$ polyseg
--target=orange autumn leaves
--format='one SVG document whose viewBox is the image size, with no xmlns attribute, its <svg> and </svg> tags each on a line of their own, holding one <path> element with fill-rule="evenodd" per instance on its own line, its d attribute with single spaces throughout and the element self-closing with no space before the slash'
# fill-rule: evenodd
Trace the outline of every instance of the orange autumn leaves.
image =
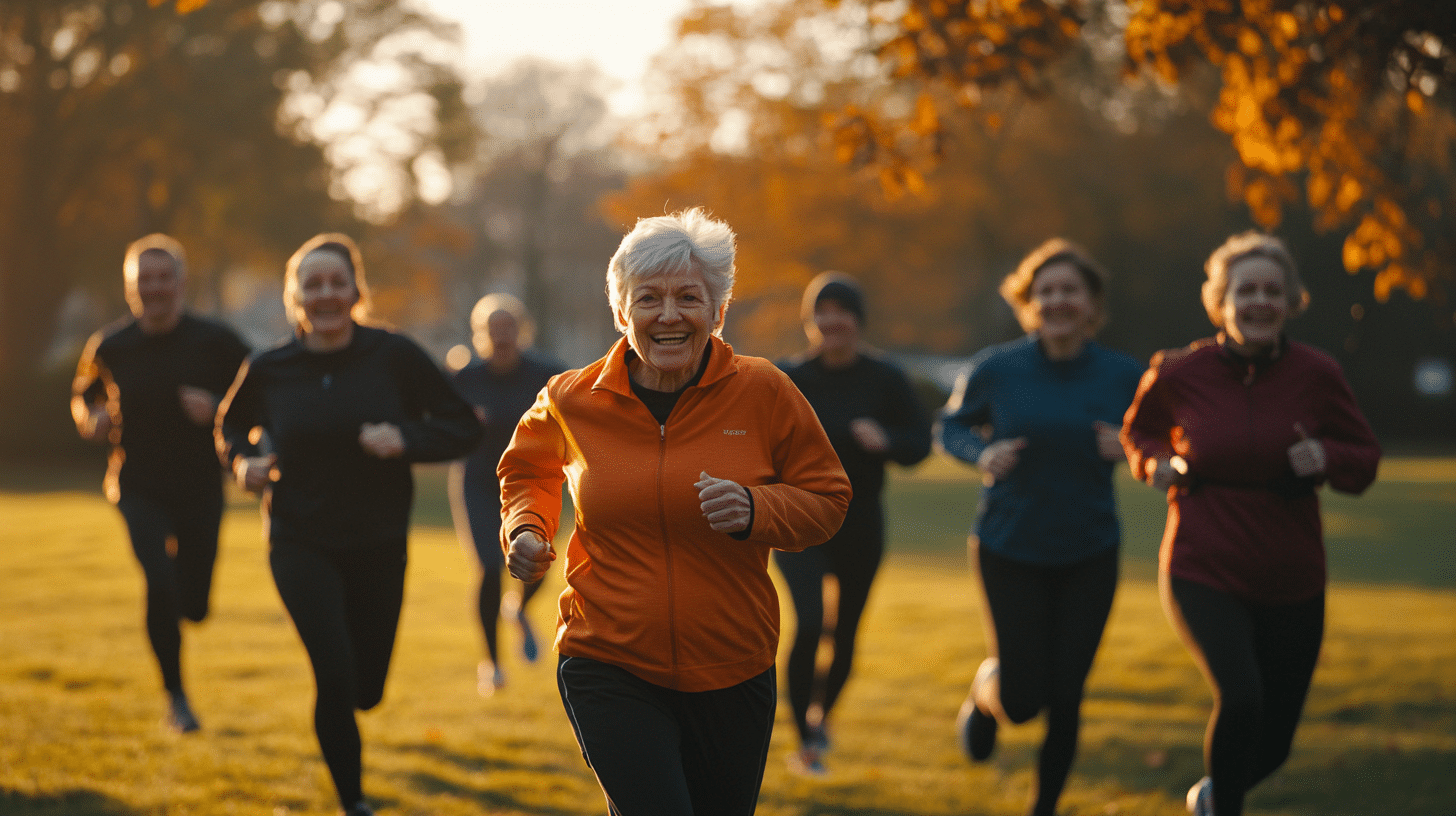
<svg viewBox="0 0 1456 816">
<path fill-rule="evenodd" d="M 834 122 L 839 158 L 854 163 L 883 162 L 892 181 L 905 182 L 896 138 L 916 134 L 938 152 L 940 131 L 921 107 L 954 104 L 978 111 L 992 130 L 1000 124 L 982 102 L 985 93 L 1008 88 L 1032 97 L 1046 93 L 1057 78 L 1052 66 L 1105 34 L 1108 20 L 1121 32 L 1127 81 L 1179 86 L 1187 76 L 1215 71 L 1219 88 L 1209 110 L 1211 122 L 1228 136 L 1239 160 L 1227 171 L 1227 190 L 1264 228 L 1276 229 L 1291 206 L 1307 203 L 1320 230 L 1349 228 L 1342 256 L 1348 273 L 1374 270 L 1373 294 L 1382 301 L 1398 290 L 1422 299 L 1436 280 L 1451 277 L 1456 257 L 1448 222 L 1456 206 L 1451 181 L 1456 145 L 1450 78 L 1456 70 L 1451 16 L 1420 0 L 1391 0 L 1372 12 L 1372 4 L 1346 0 L 1149 0 L 1127 5 L 1096 0 L 910 0 L 875 23 L 892 29 L 876 50 L 889 75 L 923 86 L 915 112 L 892 123 L 852 110 Z"/>
</svg>

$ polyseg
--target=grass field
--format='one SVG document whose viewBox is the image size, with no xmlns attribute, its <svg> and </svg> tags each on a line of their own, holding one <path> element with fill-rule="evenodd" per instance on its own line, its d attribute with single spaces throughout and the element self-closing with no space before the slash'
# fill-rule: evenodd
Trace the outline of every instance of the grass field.
<svg viewBox="0 0 1456 816">
<path fill-rule="evenodd" d="M 160 728 L 163 698 L 141 627 L 140 579 L 117 515 L 96 493 L 100 475 L 6 470 L 0 481 L 0 775 L 0 812 L 7 816 L 324 815 L 336 810 L 310 725 L 312 685 L 304 655 L 270 583 L 255 505 L 238 499 L 225 520 L 211 619 L 186 631 L 185 670 L 205 731 L 179 738 Z M 1263 816 L 1452 816 L 1456 802 L 1456 460 L 1398 460 L 1384 464 L 1380 481 L 1361 499 L 1325 495 L 1333 583 L 1325 650 L 1292 761 L 1250 798 L 1249 812 Z M 1007 729 L 993 762 L 972 768 L 955 749 L 952 721 L 983 650 L 979 616 L 964 565 L 964 535 L 974 514 L 974 489 L 966 469 L 936 460 L 891 480 L 892 552 L 866 614 L 856 674 L 836 712 L 830 778 L 811 782 L 786 773 L 791 729 L 781 711 L 758 812 L 767 816 L 939 816 L 1014 816 L 1025 811 L 1039 726 Z M 510 686 L 489 701 L 473 692 L 479 640 L 470 615 L 470 570 L 447 528 L 438 470 L 422 471 L 406 606 L 389 689 L 379 710 L 360 716 L 365 740 L 365 790 L 385 814 L 601 814 L 606 807 L 577 750 L 555 692 L 550 659 L 529 666 L 516 657 L 514 632 L 504 630 Z M 1120 483 L 1126 530 L 1124 581 L 1089 688 L 1080 758 L 1062 805 L 1065 814 L 1179 815 L 1184 791 L 1201 774 L 1200 743 L 1210 700 L 1202 680 L 1162 617 L 1152 579 L 1163 500 L 1138 484 Z M 532 609 L 539 626 L 549 628 L 555 612 L 545 598 Z"/>
</svg>

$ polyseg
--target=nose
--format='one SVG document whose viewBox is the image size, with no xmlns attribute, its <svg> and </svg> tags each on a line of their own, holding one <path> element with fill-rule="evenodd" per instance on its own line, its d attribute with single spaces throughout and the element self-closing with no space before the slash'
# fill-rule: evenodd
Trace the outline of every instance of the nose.
<svg viewBox="0 0 1456 816">
<path fill-rule="evenodd" d="M 676 321 L 679 316 L 679 308 L 674 298 L 664 298 L 662 313 L 659 318 L 660 322 L 668 323 Z"/>
</svg>

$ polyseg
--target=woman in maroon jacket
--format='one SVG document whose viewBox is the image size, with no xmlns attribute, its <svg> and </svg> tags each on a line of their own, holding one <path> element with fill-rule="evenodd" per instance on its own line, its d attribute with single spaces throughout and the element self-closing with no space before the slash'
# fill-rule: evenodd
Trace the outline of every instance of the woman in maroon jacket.
<svg viewBox="0 0 1456 816">
<path fill-rule="evenodd" d="M 1293 260 L 1281 240 L 1249 231 L 1229 239 L 1208 259 L 1202 300 L 1219 336 L 1155 355 L 1126 416 L 1122 438 L 1134 475 L 1169 494 L 1169 514 L 1160 554 L 1160 587 L 1166 613 L 1209 681 L 1216 700 L 1204 747 L 1208 774 L 1188 792 L 1188 811 L 1201 816 L 1239 816 L 1246 792 L 1277 769 L 1288 756 L 1322 641 L 1326 571 L 1317 488 L 1322 484 L 1357 495 L 1374 481 L 1381 451 L 1336 362 L 1322 351 L 1285 339 L 1283 328 L 1309 301 Z"/>
</svg>

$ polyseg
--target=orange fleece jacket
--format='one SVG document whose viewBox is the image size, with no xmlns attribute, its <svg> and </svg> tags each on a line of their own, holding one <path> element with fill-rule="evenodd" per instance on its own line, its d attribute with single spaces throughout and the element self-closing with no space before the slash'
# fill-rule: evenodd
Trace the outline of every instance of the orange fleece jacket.
<svg viewBox="0 0 1456 816">
<path fill-rule="evenodd" d="M 850 484 L 812 408 L 788 378 L 766 359 L 735 355 L 729 345 L 714 336 L 703 378 L 684 392 L 664 426 L 630 390 L 624 338 L 596 363 L 554 377 L 521 420 L 498 468 L 502 497 L 502 547 L 523 526 L 540 527 L 551 539 L 557 533 L 564 477 L 573 499 L 576 526 L 568 544 L 556 644 L 560 654 L 594 659 L 620 667 L 651 683 L 685 692 L 726 688 L 761 674 L 775 662 L 779 631 L 779 600 L 767 569 L 770 549 L 799 550 L 827 541 L 842 524 L 851 495 Z M 746 541 L 712 530 L 702 513 L 695 483 L 703 471 L 749 488 L 755 510 Z"/>
</svg>

